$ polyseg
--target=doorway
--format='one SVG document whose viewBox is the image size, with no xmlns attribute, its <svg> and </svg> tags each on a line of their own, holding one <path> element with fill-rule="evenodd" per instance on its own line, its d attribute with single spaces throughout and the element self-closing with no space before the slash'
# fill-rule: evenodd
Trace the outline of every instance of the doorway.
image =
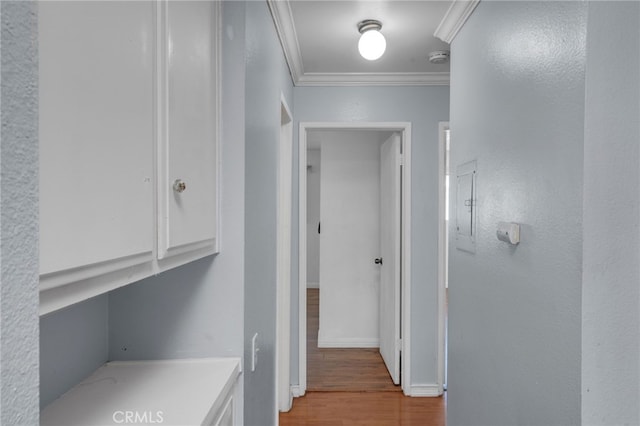
<svg viewBox="0 0 640 426">
<path fill-rule="evenodd" d="M 399 274 L 400 252 L 400 137 L 397 132 L 362 130 L 314 130 L 308 132 L 307 195 L 307 380 L 307 391 L 399 391 L 399 351 L 395 343 L 400 338 Z"/>
<path fill-rule="evenodd" d="M 409 303 L 401 303 L 401 295 L 404 302 L 410 298 L 409 274 L 410 270 L 410 183 L 411 135 L 409 123 L 300 123 L 299 177 L 299 240 L 300 253 L 299 284 L 299 390 L 295 393 L 302 396 L 307 389 L 307 292 L 307 239 L 315 230 L 307 227 L 307 203 L 308 149 L 313 143 L 310 137 L 316 132 L 340 132 L 351 131 L 374 132 L 385 135 L 388 140 L 392 134 L 397 135 L 398 159 L 398 205 L 403 207 L 398 209 L 397 219 L 398 229 L 398 253 L 402 252 L 402 257 L 398 254 L 397 265 L 399 281 L 397 295 L 397 308 L 391 309 L 391 318 L 397 313 L 397 335 L 390 344 L 386 338 L 389 356 L 384 357 L 393 378 L 396 365 L 395 382 L 400 381 L 406 395 L 411 386 L 409 382 L 410 360 L 409 354 L 410 338 L 400 339 L 400 335 L 410 337 Z M 360 339 L 347 338 L 341 340 L 341 336 L 331 332 L 331 320 L 324 325 L 327 332 L 321 332 L 320 342 L 322 346 L 373 347 L 384 346 L 379 338 L 379 329 L 374 339 L 371 330 Z M 366 256 L 366 262 L 371 262 L 369 266 L 384 267 L 384 258 L 377 249 L 375 256 L 371 254 Z M 401 374 L 399 366 L 401 350 L 403 354 Z M 394 263 L 393 254 L 387 261 L 389 266 Z M 402 322 L 400 316 L 400 305 L 403 305 Z M 383 275 L 380 270 L 373 270 L 374 274 Z M 380 153 L 380 143 L 375 149 Z M 322 233 L 322 223 L 319 223 L 320 231 Z M 379 264 L 374 263 L 375 259 L 380 260 Z M 319 281 L 322 290 L 322 277 Z M 380 162 L 378 158 L 378 169 L 380 170 Z M 348 174 L 350 169 L 344 169 Z"/>
</svg>

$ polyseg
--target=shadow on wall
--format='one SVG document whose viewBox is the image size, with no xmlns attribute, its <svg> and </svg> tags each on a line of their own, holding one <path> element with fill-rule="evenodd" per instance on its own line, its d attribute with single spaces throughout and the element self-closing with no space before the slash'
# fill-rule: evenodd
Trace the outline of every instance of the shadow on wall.
<svg viewBox="0 0 640 426">
<path fill-rule="evenodd" d="M 217 255 L 208 257 L 114 291 L 109 294 L 109 359 L 114 360 L 167 359 L 206 356 L 213 356 L 206 351 L 213 345 L 214 336 L 206 331 L 206 306 L 201 303 L 214 297 L 212 291 L 214 286 L 207 282 L 207 275 L 215 263 Z M 193 335 L 198 333 L 203 333 L 197 337 Z"/>
</svg>

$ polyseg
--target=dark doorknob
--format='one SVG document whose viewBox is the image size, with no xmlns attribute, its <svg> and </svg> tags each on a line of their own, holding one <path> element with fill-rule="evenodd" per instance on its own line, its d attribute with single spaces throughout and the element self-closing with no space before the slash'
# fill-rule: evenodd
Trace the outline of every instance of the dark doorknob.
<svg viewBox="0 0 640 426">
<path fill-rule="evenodd" d="M 382 265 L 383 263 L 383 259 L 381 258 L 376 258 L 374 261 L 375 265 L 376 264 Z"/>
</svg>

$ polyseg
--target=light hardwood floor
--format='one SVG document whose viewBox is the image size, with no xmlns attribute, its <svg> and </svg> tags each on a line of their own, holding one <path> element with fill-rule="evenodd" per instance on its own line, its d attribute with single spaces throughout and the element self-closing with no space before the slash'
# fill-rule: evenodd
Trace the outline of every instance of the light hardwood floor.
<svg viewBox="0 0 640 426">
<path fill-rule="evenodd" d="M 319 308 L 319 289 L 307 289 L 307 391 L 388 391 L 399 392 L 402 388 L 394 385 L 377 348 L 351 349 L 318 348 Z"/>
<path fill-rule="evenodd" d="M 307 392 L 304 397 L 294 399 L 293 409 L 288 413 L 280 413 L 280 426 L 289 426 L 445 426 L 446 398 L 412 398 L 404 396 L 399 386 L 393 384 L 377 349 L 317 349 L 319 293 L 318 289 L 309 289 L 307 293 L 307 349 L 308 353 Z"/>
</svg>

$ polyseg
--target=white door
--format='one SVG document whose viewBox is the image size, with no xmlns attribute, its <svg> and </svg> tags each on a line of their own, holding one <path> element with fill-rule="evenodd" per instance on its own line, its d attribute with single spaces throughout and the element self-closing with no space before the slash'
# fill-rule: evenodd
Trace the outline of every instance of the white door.
<svg viewBox="0 0 640 426">
<path fill-rule="evenodd" d="M 400 377 L 400 265 L 401 229 L 400 223 L 401 205 L 400 191 L 401 185 L 401 157 L 400 146 L 401 142 L 399 134 L 393 134 L 381 147 L 380 228 L 381 266 L 379 322 L 380 342 L 380 352 L 394 383 L 399 385 Z"/>
<path fill-rule="evenodd" d="M 318 341 L 320 347 L 336 347 L 355 348 L 379 346 L 378 316 L 380 268 L 374 264 L 374 259 L 379 257 L 380 227 L 379 209 L 380 205 L 380 144 L 376 133 L 359 131 L 343 132 L 336 131 L 325 134 L 322 139 L 321 158 L 322 165 L 321 182 L 321 201 L 319 334 Z"/>
</svg>

